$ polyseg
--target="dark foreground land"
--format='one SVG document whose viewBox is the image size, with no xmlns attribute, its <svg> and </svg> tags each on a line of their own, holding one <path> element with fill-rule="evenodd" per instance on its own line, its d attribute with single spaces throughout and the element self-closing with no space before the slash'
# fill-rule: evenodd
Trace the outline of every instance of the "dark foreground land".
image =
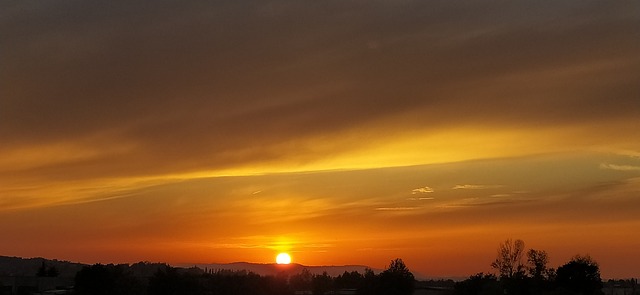
<svg viewBox="0 0 640 295">
<path fill-rule="evenodd" d="M 261 275 L 249 271 L 237 270 L 190 268 L 176 268 L 165 264 L 142 262 L 134 264 L 106 265 L 99 264 L 87 265 L 39 258 L 27 259 L 0 257 L 0 295 L 67 294 L 90 295 L 171 295 L 175 294 L 194 295 L 243 295 L 247 294 L 266 295 L 330 294 L 357 295 L 396 295 L 413 294 L 417 295 L 514 294 L 532 295 L 539 294 L 566 294 L 571 295 L 586 294 L 627 295 L 640 294 L 640 287 L 635 279 L 601 281 L 597 265 L 593 261 L 579 257 L 558 268 L 537 276 L 533 272 L 515 271 L 510 276 L 479 273 L 463 281 L 443 280 L 416 281 L 401 259 L 392 260 L 387 269 L 377 273 L 370 269 L 365 269 L 362 273 L 357 271 L 346 271 L 334 277 L 326 273 L 313 273 L 306 268 L 291 268 L 272 275 Z"/>
</svg>

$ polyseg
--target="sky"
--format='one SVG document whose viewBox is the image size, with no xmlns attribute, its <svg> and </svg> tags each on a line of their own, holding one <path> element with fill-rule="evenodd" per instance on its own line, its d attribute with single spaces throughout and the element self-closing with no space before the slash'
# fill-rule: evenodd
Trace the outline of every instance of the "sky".
<svg viewBox="0 0 640 295">
<path fill-rule="evenodd" d="M 640 5 L 634 1 L 337 1 L 79 1 L 0 1 L 0 255 L 51 258 L 89 263 L 131 263 L 139 261 L 178 263 L 274 262 L 277 252 L 289 252 L 294 262 L 309 265 L 361 264 L 383 269 L 393 258 L 402 258 L 411 270 L 426 276 L 463 276 L 489 271 L 499 244 L 507 239 L 523 239 L 527 248 L 547 251 L 555 268 L 577 254 L 588 254 L 599 263 L 603 277 L 640 277 L 640 119 Z"/>
</svg>

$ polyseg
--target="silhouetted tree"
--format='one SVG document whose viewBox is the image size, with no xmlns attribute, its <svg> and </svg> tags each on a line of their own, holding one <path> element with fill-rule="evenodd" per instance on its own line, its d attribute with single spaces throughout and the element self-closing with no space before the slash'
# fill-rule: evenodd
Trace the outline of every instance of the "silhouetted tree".
<svg viewBox="0 0 640 295">
<path fill-rule="evenodd" d="M 505 294 L 514 295 L 518 295 L 539 294 L 537 293 L 531 293 L 533 289 L 532 283 L 532 279 L 526 276 L 525 271 L 521 271 L 515 273 L 512 277 L 508 278 L 500 278 L 500 282 Z"/>
<path fill-rule="evenodd" d="M 513 241 L 509 239 L 499 246 L 497 253 L 497 257 L 493 263 L 491 263 L 491 267 L 497 270 L 501 278 L 512 278 L 517 275 L 521 276 L 524 271 L 524 266 L 522 262 L 522 258 L 524 254 L 524 242 L 520 239 Z"/>
<path fill-rule="evenodd" d="M 281 295 L 294 294 L 288 284 L 288 279 L 286 275 L 280 275 L 276 276 L 265 276 L 261 284 L 261 289 L 260 287 L 261 292 L 252 292 L 252 294 L 260 295 L 264 294 L 265 295 Z M 245 295 L 243 294 L 237 294 L 240 295 Z"/>
<path fill-rule="evenodd" d="M 378 294 L 378 287 L 379 283 L 378 276 L 374 273 L 372 269 L 368 268 L 365 268 L 363 278 L 358 288 L 357 293 L 361 295 L 367 295 Z"/>
<path fill-rule="evenodd" d="M 530 277 L 527 279 L 529 292 L 531 294 L 539 294 L 550 291 L 552 288 L 552 280 L 555 280 L 554 270 L 547 267 L 548 261 L 549 260 L 547 251 L 531 249 L 527 253 L 527 271 Z"/>
<path fill-rule="evenodd" d="M 149 281 L 148 292 L 149 295 L 175 295 L 188 294 L 193 295 L 204 294 L 204 286 L 200 282 L 199 275 L 187 272 L 183 274 L 180 273 L 177 268 L 166 266 L 166 267 L 159 269 Z"/>
<path fill-rule="evenodd" d="M 560 289 L 578 294 L 588 295 L 595 294 L 603 294 L 601 290 L 603 286 L 598 264 L 590 257 L 577 255 L 571 259 L 568 263 L 558 268 L 556 276 L 556 283 Z"/>
<path fill-rule="evenodd" d="M 39 277 L 43 277 L 47 276 L 47 271 L 46 262 L 43 260 L 40 267 L 39 268 L 36 274 Z"/>
<path fill-rule="evenodd" d="M 459 295 L 498 295 L 505 294 L 499 283 L 495 275 L 491 274 L 478 273 L 478 274 L 471 276 L 469 279 L 456 283 L 454 287 L 454 294 Z"/>
<path fill-rule="evenodd" d="M 125 295 L 144 294 L 145 290 L 143 284 L 134 277 L 128 270 L 128 265 L 115 265 L 111 264 L 107 265 L 96 264 L 91 266 L 86 266 L 76 274 L 75 281 L 75 286 L 76 294 L 81 295 Z"/>
<path fill-rule="evenodd" d="M 528 271 L 529 275 L 536 280 L 543 280 L 547 276 L 548 272 L 547 268 L 548 258 L 546 251 L 540 250 L 530 249 L 527 253 Z"/>
<path fill-rule="evenodd" d="M 313 276 L 310 271 L 306 268 L 304 268 L 300 273 L 293 275 L 289 278 L 289 284 L 293 290 L 299 291 L 306 290 L 311 290 L 312 288 L 312 284 Z"/>
<path fill-rule="evenodd" d="M 57 277 L 59 275 L 59 271 L 58 270 L 55 266 L 51 266 L 47 271 L 47 277 Z"/>
<path fill-rule="evenodd" d="M 630 287 L 631 285 L 632 293 L 633 295 L 637 294 L 636 291 L 636 290 L 638 286 L 638 280 L 633 278 L 628 280 Z"/>
<path fill-rule="evenodd" d="M 44 260 L 43 260 L 41 265 L 38 270 L 36 274 L 39 277 L 56 277 L 60 274 L 58 270 L 55 266 L 47 267 L 46 261 Z"/>
<path fill-rule="evenodd" d="M 413 293 L 415 285 L 415 279 L 413 274 L 409 270 L 401 259 L 397 258 L 398 259 L 392 260 L 388 268 L 380 274 L 379 283 L 379 288 L 380 294 L 400 295 Z"/>
<path fill-rule="evenodd" d="M 334 280 L 334 285 L 336 289 L 357 289 L 363 281 L 364 277 L 363 275 L 356 271 L 349 272 L 345 271 L 344 273 L 338 276 Z"/>
<path fill-rule="evenodd" d="M 270 276 L 261 276 L 252 272 L 240 271 L 223 270 L 210 274 L 205 274 L 200 279 L 204 280 L 205 285 L 204 294 L 219 295 L 243 295 L 247 294 L 256 295 L 288 295 L 293 293 L 288 284 L 286 275 Z M 182 292 L 181 294 L 191 294 Z"/>
<path fill-rule="evenodd" d="M 320 295 L 324 294 L 332 289 L 333 282 L 333 278 L 330 277 L 327 273 L 328 272 L 323 272 L 323 274 L 313 276 L 312 283 L 312 291 L 314 295 Z"/>
</svg>

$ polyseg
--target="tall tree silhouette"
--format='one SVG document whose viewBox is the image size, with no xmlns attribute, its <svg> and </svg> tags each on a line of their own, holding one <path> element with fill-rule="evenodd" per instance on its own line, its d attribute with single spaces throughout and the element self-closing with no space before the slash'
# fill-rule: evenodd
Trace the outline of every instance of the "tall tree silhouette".
<svg viewBox="0 0 640 295">
<path fill-rule="evenodd" d="M 289 278 L 289 284 L 294 290 L 299 291 L 310 290 L 312 289 L 312 285 L 313 275 L 307 268 L 304 268 L 300 273 L 293 275 Z"/>
<path fill-rule="evenodd" d="M 552 289 L 552 280 L 554 280 L 554 270 L 547 267 L 549 257 L 546 251 L 531 249 L 527 253 L 527 270 L 530 277 L 528 280 L 528 286 L 531 291 L 530 294 L 540 294 Z"/>
<path fill-rule="evenodd" d="M 549 259 L 546 251 L 540 250 L 531 249 L 527 252 L 528 272 L 531 277 L 537 280 L 541 280 L 545 278 L 548 274 L 547 264 Z"/>
<path fill-rule="evenodd" d="M 380 274 L 379 281 L 380 294 L 398 295 L 411 294 L 413 293 L 415 285 L 415 279 L 413 274 L 409 270 L 401 259 L 397 258 L 398 259 L 392 260 L 388 268 Z"/>
<path fill-rule="evenodd" d="M 344 273 L 335 278 L 334 282 L 336 289 L 354 289 L 358 288 L 363 280 L 364 276 L 356 271 L 349 272 L 345 271 Z"/>
<path fill-rule="evenodd" d="M 39 268 L 36 274 L 39 277 L 43 277 L 47 276 L 47 271 L 46 262 L 43 260 L 40 267 Z"/>
<path fill-rule="evenodd" d="M 373 271 L 373 270 L 369 268 L 365 268 L 363 276 L 363 278 L 358 288 L 358 294 L 361 295 L 366 295 L 377 294 L 379 282 L 378 277 Z"/>
<path fill-rule="evenodd" d="M 327 273 L 328 272 L 324 272 L 320 275 L 314 275 L 312 281 L 312 290 L 314 295 L 322 295 L 331 290 L 333 286 L 333 278 L 330 277 Z"/>
<path fill-rule="evenodd" d="M 523 241 L 519 239 L 514 241 L 508 239 L 500 245 L 497 253 L 497 257 L 491 265 L 491 267 L 497 270 L 501 278 L 513 278 L 517 275 L 523 275 L 524 267 L 522 260 L 525 246 Z"/>
</svg>

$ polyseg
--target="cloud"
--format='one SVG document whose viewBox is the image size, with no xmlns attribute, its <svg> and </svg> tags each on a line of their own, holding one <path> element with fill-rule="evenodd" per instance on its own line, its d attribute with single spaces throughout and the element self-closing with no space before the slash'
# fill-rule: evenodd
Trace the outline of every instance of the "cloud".
<svg viewBox="0 0 640 295">
<path fill-rule="evenodd" d="M 495 195 L 491 195 L 490 197 L 495 198 L 502 198 L 509 197 L 512 195 L 510 194 L 493 194 Z"/>
<path fill-rule="evenodd" d="M 457 189 L 479 190 L 486 189 L 491 189 L 504 187 L 504 185 L 487 185 L 469 184 L 465 184 L 463 185 L 457 185 L 452 188 L 452 189 L 456 190 Z"/>
<path fill-rule="evenodd" d="M 603 163 L 599 165 L 601 169 L 611 170 L 620 171 L 640 171 L 640 166 L 626 165 L 620 165 L 605 163 Z"/>
<path fill-rule="evenodd" d="M 615 154 L 623 156 L 628 157 L 635 159 L 640 159 L 640 152 L 635 151 L 631 150 L 623 150 L 615 152 Z"/>
<path fill-rule="evenodd" d="M 406 200 L 416 201 L 429 200 L 433 200 L 436 198 L 432 197 L 422 197 L 418 198 L 409 198 Z"/>
<path fill-rule="evenodd" d="M 379 207 L 374 209 L 377 211 L 411 211 L 416 210 L 421 208 L 419 207 Z"/>
<path fill-rule="evenodd" d="M 437 206 L 443 208 L 452 208 L 475 207 L 485 207 L 505 205 L 512 205 L 529 202 L 533 202 L 533 199 L 508 199 L 500 198 L 502 199 L 490 198 L 491 199 L 483 198 L 467 198 L 447 203 Z"/>
<path fill-rule="evenodd" d="M 430 187 L 426 186 L 425 187 L 417 188 L 412 190 L 411 193 L 414 194 L 432 193 L 434 192 L 434 189 Z"/>
</svg>

